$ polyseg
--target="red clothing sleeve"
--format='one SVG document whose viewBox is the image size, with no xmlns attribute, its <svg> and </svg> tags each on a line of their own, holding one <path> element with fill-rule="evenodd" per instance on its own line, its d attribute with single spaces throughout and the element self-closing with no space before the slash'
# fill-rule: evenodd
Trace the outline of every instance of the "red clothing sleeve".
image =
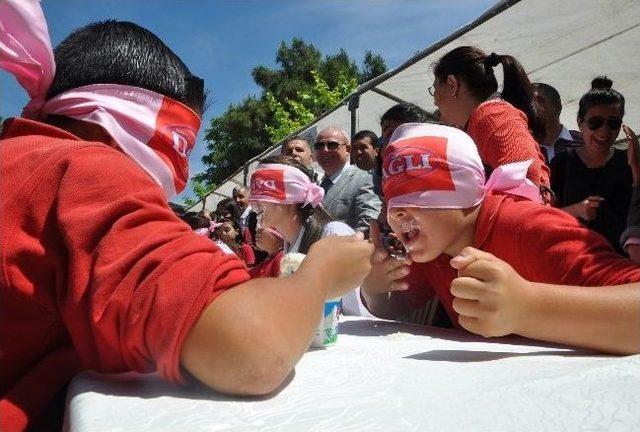
<svg viewBox="0 0 640 432">
<path fill-rule="evenodd" d="M 467 132 L 476 143 L 482 162 L 494 169 L 500 165 L 532 159 L 533 161 L 528 171 L 527 177 L 537 185 L 550 186 L 550 172 L 538 144 L 530 133 L 526 115 L 504 100 L 491 100 L 480 104 L 472 113 L 467 124 Z"/>
<path fill-rule="evenodd" d="M 234 256 L 225 254 L 208 239 L 195 234 L 171 212 L 161 189 L 133 162 L 120 153 L 107 148 L 93 147 L 79 150 L 68 159 L 59 185 L 55 207 L 55 214 L 68 256 L 68 283 L 58 295 L 63 319 L 85 367 L 108 372 L 132 370 L 144 372 L 155 369 L 172 381 L 180 381 L 179 359 L 181 347 L 188 330 L 194 325 L 204 308 L 223 290 L 249 279 L 242 263 Z"/>
<path fill-rule="evenodd" d="M 606 240 L 599 234 L 579 224 L 574 217 L 557 209 L 534 205 L 528 205 L 519 219 L 519 227 L 514 227 L 514 239 L 520 239 L 517 243 L 518 250 L 514 255 L 519 261 L 517 269 L 522 276 L 531 281 L 574 286 L 608 286 L 640 282 L 640 267 L 615 252 Z M 510 217 L 508 212 L 500 217 Z"/>
</svg>

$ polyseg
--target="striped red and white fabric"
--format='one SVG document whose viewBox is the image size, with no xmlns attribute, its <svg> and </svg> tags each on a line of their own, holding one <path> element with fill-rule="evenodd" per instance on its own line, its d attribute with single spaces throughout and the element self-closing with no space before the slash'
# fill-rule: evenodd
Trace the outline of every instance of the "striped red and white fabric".
<svg viewBox="0 0 640 432">
<path fill-rule="evenodd" d="M 39 0 L 3 0 L 0 4 L 0 66 L 15 76 L 20 85 L 29 93 L 31 99 L 23 111 L 23 117 L 38 119 L 50 115 L 60 115 L 102 126 L 121 149 L 141 166 L 163 189 L 168 199 L 173 198 L 185 188 L 188 181 L 188 155 L 194 147 L 201 120 L 193 110 L 181 103 L 165 96 L 142 88 L 113 84 L 98 84 L 72 89 L 46 101 L 45 97 L 55 74 L 55 65 L 46 23 Z"/>
</svg>

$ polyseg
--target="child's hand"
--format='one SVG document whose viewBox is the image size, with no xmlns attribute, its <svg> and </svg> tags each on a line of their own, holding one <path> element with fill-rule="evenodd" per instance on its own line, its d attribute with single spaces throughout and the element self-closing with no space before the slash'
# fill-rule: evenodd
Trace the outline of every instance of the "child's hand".
<svg viewBox="0 0 640 432">
<path fill-rule="evenodd" d="M 640 160 L 638 156 L 638 152 L 639 142 L 638 137 L 629 126 L 623 124 L 622 128 L 626 136 L 628 145 L 627 150 L 628 163 L 631 169 L 633 176 L 633 183 L 636 187 L 640 182 Z"/>
<path fill-rule="evenodd" d="M 501 336 L 513 333 L 518 333 L 527 313 L 527 298 L 531 288 L 531 283 L 522 278 L 510 265 L 490 254 L 467 246 L 458 256 L 451 260 L 451 266 L 458 270 L 458 277 L 451 283 L 451 291 L 454 296 L 453 305 L 454 310 L 460 315 L 459 320 L 460 325 L 469 331 L 487 337 Z"/>
<path fill-rule="evenodd" d="M 408 289 L 408 284 L 403 280 L 409 273 L 410 259 L 398 259 L 391 257 L 380 243 L 380 231 L 378 223 L 372 221 L 370 224 L 370 240 L 376 249 L 371 258 L 371 270 L 365 279 L 361 288 L 367 295 L 373 295 L 385 293 L 393 291 L 404 290 Z"/>
<path fill-rule="evenodd" d="M 320 270 L 322 276 L 327 280 L 328 292 L 328 298 L 338 297 L 360 285 L 370 269 L 370 258 L 374 248 L 369 242 L 365 241 L 362 233 L 357 233 L 351 236 L 334 236 L 323 238 L 312 245 L 302 266 L 313 266 Z"/>
</svg>

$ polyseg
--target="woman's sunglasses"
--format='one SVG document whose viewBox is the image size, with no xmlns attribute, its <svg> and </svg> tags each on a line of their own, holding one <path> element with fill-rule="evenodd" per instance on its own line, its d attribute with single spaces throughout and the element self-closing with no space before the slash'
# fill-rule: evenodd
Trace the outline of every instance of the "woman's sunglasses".
<svg viewBox="0 0 640 432">
<path fill-rule="evenodd" d="M 586 125 L 590 130 L 594 131 L 602 127 L 606 123 L 608 128 L 611 130 L 615 130 L 620 129 L 623 121 L 621 117 L 610 117 L 605 120 L 605 117 L 595 116 L 586 120 Z"/>
</svg>

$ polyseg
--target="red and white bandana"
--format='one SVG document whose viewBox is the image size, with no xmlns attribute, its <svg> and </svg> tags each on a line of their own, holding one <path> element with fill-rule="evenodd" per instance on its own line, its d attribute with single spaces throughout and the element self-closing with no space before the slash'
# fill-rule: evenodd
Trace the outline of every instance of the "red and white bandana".
<svg viewBox="0 0 640 432">
<path fill-rule="evenodd" d="M 185 105 L 170 98 L 142 88 L 112 84 L 96 84 L 69 90 L 45 102 L 46 95 L 55 74 L 55 65 L 46 23 L 38 0 L 1 0 L 0 5 L 0 66 L 12 74 L 32 98 L 21 114 L 27 118 L 37 119 L 50 115 L 60 115 L 100 125 L 107 131 L 122 150 L 133 159 L 163 188 L 168 199 L 172 198 L 184 189 L 188 180 L 188 156 L 194 145 L 201 120 L 198 115 Z"/>
<path fill-rule="evenodd" d="M 281 204 L 309 204 L 315 208 L 321 204 L 324 196 L 324 190 L 318 185 L 312 182 L 307 175 L 297 168 L 283 164 L 260 164 L 255 172 L 251 175 L 250 192 L 250 201 L 256 201 L 269 202 Z"/>
<path fill-rule="evenodd" d="M 541 202 L 539 188 L 525 177 L 532 160 L 505 165 L 495 169 L 486 185 L 484 168 L 473 140 L 464 132 L 458 129 L 442 125 L 419 123 L 406 123 L 396 129 L 383 153 L 383 180 L 382 187 L 388 208 L 397 207 L 416 207 L 438 209 L 461 209 L 473 207 L 482 201 L 487 191 L 491 190 L 511 193 Z"/>
</svg>

